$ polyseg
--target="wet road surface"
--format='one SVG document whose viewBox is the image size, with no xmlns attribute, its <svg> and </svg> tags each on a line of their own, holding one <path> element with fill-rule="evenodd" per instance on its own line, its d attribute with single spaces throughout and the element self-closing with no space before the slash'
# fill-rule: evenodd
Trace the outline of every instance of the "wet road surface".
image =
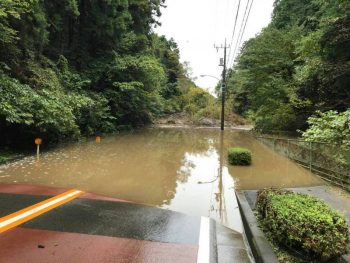
<svg viewBox="0 0 350 263">
<path fill-rule="evenodd" d="M 217 224 L 211 220 L 209 229 L 203 233 L 203 218 L 179 213 L 153 207 L 115 200 L 91 194 L 85 194 L 71 201 L 0 234 L 0 262 L 165 262 L 196 262 L 202 252 L 209 262 L 227 262 L 234 257 L 239 257 L 241 262 L 250 262 L 241 234 L 233 231 Z M 48 188 L 23 185 L 0 185 L 0 215 L 2 217 L 47 199 L 51 197 L 50 193 L 61 193 L 63 189 Z M 209 251 L 203 250 L 203 240 L 208 243 Z"/>
</svg>

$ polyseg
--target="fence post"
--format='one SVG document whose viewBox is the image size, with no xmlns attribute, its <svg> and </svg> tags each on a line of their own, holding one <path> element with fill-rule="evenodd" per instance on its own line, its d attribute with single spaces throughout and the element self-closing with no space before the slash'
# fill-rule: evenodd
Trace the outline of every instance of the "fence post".
<svg viewBox="0 0 350 263">
<path fill-rule="evenodd" d="M 310 174 L 312 171 L 312 143 L 310 140 L 309 145 L 309 154 L 310 156 L 309 155 L 310 161 Z"/>
</svg>

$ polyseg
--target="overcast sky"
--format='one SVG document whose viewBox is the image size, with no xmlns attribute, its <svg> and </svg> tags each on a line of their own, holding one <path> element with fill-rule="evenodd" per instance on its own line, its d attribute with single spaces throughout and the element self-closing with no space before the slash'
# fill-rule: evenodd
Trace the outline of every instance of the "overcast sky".
<svg viewBox="0 0 350 263">
<path fill-rule="evenodd" d="M 159 34 L 174 38 L 180 48 L 181 61 L 189 61 L 193 71 L 193 76 L 197 77 L 196 84 L 201 87 L 206 88 L 212 91 L 217 83 L 217 80 L 207 77 L 201 79 L 200 74 L 207 74 L 221 78 L 222 67 L 218 67 L 220 57 L 223 57 L 223 50 L 218 51 L 214 48 L 214 44 L 219 45 L 224 44 L 225 38 L 227 38 L 227 44 L 231 43 L 233 28 L 239 0 L 166 0 L 167 8 L 162 9 L 162 15 L 161 20 L 162 26 L 155 29 Z M 249 39 L 255 35 L 270 22 L 274 0 L 254 0 L 250 15 L 242 41 Z M 249 0 L 241 0 L 241 4 L 233 46 L 235 46 L 240 28 L 246 5 Z M 232 65 L 232 57 L 234 52 L 234 48 L 232 48 L 228 64 Z"/>
</svg>

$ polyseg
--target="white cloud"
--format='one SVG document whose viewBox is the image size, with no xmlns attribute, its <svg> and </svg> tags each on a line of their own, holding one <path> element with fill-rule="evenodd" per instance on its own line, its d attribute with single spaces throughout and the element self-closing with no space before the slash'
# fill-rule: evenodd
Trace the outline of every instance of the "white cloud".
<svg viewBox="0 0 350 263">
<path fill-rule="evenodd" d="M 174 38 L 179 47 L 181 56 L 181 61 L 189 61 L 195 76 L 197 77 L 196 84 L 201 87 L 213 90 L 218 80 L 209 77 L 204 78 L 198 77 L 203 74 L 213 75 L 219 78 L 221 77 L 222 67 L 218 67 L 220 57 L 223 57 L 223 50 L 216 51 L 214 48 L 214 43 L 218 45 L 223 44 L 226 37 L 228 44 L 230 44 L 238 3 L 239 0 L 166 0 L 167 8 L 162 9 L 162 15 L 161 20 L 162 26 L 154 29 L 159 34 Z M 274 0 L 255 0 L 250 15 L 243 39 L 244 41 L 254 36 L 264 27 L 270 22 L 273 5 Z M 240 28 L 245 8 L 248 0 L 241 0 L 241 6 L 237 24 L 236 35 L 237 37 Z M 232 44 L 236 44 L 236 36 Z"/>
</svg>

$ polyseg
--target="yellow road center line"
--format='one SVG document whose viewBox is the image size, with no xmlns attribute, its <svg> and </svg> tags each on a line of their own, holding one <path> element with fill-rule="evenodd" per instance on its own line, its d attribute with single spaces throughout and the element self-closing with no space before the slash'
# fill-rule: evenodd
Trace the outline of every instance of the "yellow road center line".
<svg viewBox="0 0 350 263">
<path fill-rule="evenodd" d="M 0 233 L 10 229 L 19 225 L 27 221 L 51 210 L 76 198 L 85 192 L 78 190 L 73 189 L 53 197 L 33 205 L 13 213 L 6 216 L 0 218 Z"/>
</svg>

